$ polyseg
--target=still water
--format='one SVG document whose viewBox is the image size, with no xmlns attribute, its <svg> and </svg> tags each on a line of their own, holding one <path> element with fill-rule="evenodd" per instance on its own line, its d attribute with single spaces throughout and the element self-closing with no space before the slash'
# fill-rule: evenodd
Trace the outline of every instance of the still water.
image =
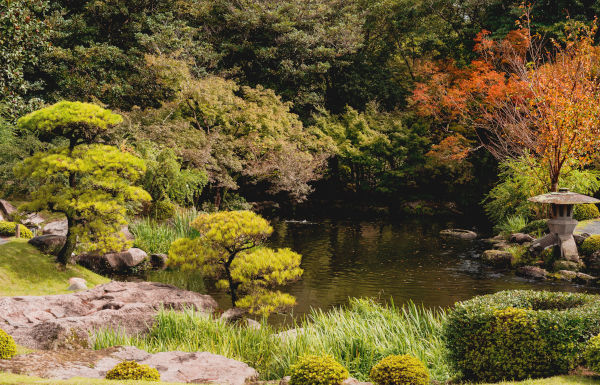
<svg viewBox="0 0 600 385">
<path fill-rule="evenodd" d="M 274 232 L 269 241 L 271 247 L 288 247 L 303 255 L 302 266 L 304 274 L 301 280 L 283 289 L 295 296 L 298 304 L 294 309 L 294 315 L 301 315 L 309 311 L 311 307 L 326 309 L 346 303 L 349 297 L 373 297 L 400 304 L 410 300 L 428 307 L 447 307 L 458 301 L 506 289 L 537 289 L 575 291 L 589 290 L 579 285 L 534 282 L 515 276 L 511 271 L 501 272 L 495 271 L 479 263 L 477 257 L 484 248 L 483 242 L 461 241 L 439 237 L 439 230 L 461 224 L 439 219 L 428 219 L 397 222 L 383 221 L 336 221 L 332 220 L 308 221 L 281 221 L 273 224 Z M 214 295 L 223 307 L 228 308 L 228 300 L 222 293 L 209 287 L 209 294 Z"/>
</svg>

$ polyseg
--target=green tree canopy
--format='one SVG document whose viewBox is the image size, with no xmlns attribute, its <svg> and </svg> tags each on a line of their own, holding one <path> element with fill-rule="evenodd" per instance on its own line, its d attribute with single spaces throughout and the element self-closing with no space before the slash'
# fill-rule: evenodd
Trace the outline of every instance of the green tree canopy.
<svg viewBox="0 0 600 385">
<path fill-rule="evenodd" d="M 274 250 L 261 246 L 273 230 L 267 220 L 249 211 L 232 211 L 201 215 L 191 224 L 200 234 L 199 238 L 191 239 L 183 238 L 174 242 L 169 252 L 169 266 L 178 267 L 185 270 L 201 269 L 206 275 L 218 279 L 218 286 L 229 291 L 233 307 L 248 309 L 251 313 L 264 315 L 283 310 L 295 304 L 295 298 L 272 288 L 298 280 L 303 272 L 300 266 L 301 256 L 289 249 Z"/>
</svg>

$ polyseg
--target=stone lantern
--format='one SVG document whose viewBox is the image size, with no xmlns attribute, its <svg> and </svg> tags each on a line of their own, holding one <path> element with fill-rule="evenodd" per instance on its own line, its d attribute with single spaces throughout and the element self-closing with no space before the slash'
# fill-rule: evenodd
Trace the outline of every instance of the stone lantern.
<svg viewBox="0 0 600 385">
<path fill-rule="evenodd" d="M 581 194 L 570 192 L 568 189 L 562 188 L 557 192 L 553 192 L 529 198 L 529 201 L 539 203 L 550 204 L 551 217 L 547 224 L 551 233 L 533 242 L 532 249 L 540 251 L 554 245 L 560 246 L 561 259 L 567 260 L 581 264 L 576 244 L 573 236 L 573 232 L 579 222 L 573 218 L 573 208 L 575 204 L 587 204 L 600 202 L 598 199 Z"/>
</svg>

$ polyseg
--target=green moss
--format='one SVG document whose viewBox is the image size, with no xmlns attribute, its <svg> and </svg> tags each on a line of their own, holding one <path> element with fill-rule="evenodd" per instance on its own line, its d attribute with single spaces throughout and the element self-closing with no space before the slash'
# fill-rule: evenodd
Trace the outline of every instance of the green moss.
<svg viewBox="0 0 600 385">
<path fill-rule="evenodd" d="M 115 366 L 115 367 L 107 372 L 106 379 L 119 380 L 132 380 L 155 381 L 160 381 L 160 375 L 158 370 L 147 365 L 142 365 L 134 361 L 124 361 Z"/>
<path fill-rule="evenodd" d="M 16 239 L 10 242 L 0 245 L 0 283 L 0 296 L 43 295 L 68 293 L 68 280 L 72 277 L 79 277 L 86 280 L 89 288 L 111 281 L 78 265 L 70 265 L 63 267 L 55 263 L 54 257 L 43 254 L 25 241 Z"/>
<path fill-rule="evenodd" d="M 590 256 L 595 252 L 599 250 L 600 250 L 600 235 L 592 235 L 584 240 L 583 244 L 581 246 L 581 252 L 585 255 Z"/>
<path fill-rule="evenodd" d="M 347 370 L 330 355 L 320 356 L 312 355 L 308 355 L 300 358 L 298 362 L 291 367 L 291 374 L 290 385 L 340 385 L 349 375 Z"/>
<path fill-rule="evenodd" d="M 393 355 L 385 358 L 373 367 L 369 375 L 376 385 L 429 385 L 429 375 L 425 366 L 420 360 L 409 355 Z"/>
<path fill-rule="evenodd" d="M 17 348 L 14 339 L 8 334 L 4 330 L 0 329 L 0 359 L 10 359 L 17 354 Z"/>
<path fill-rule="evenodd" d="M 5 236 L 15 236 L 16 228 L 17 223 L 6 221 L 0 221 L 0 235 Z M 33 238 L 33 234 L 28 228 L 21 224 L 19 224 L 20 232 L 20 238 L 30 239 Z"/>
</svg>

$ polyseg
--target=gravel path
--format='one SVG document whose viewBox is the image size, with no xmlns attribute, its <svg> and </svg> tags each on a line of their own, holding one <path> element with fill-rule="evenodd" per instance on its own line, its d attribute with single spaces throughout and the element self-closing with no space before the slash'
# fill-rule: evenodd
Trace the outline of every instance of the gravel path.
<svg viewBox="0 0 600 385">
<path fill-rule="evenodd" d="M 600 234 L 600 220 L 595 220 L 584 223 L 576 228 L 575 233 L 587 233 L 593 235 Z"/>
</svg>

